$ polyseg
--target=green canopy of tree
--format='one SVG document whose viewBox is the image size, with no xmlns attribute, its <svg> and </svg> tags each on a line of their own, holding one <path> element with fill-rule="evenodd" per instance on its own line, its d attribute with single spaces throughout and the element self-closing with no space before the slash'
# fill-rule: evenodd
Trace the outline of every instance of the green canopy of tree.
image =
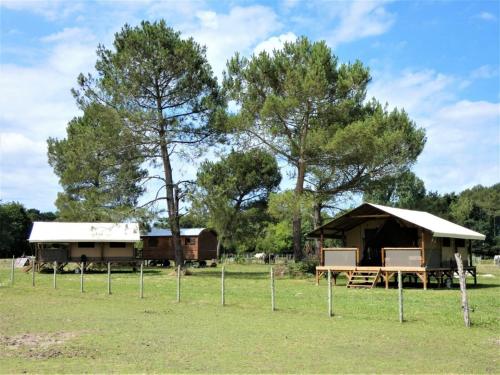
<svg viewBox="0 0 500 375">
<path fill-rule="evenodd" d="M 281 175 L 275 158 L 267 152 L 260 149 L 256 149 L 249 152 L 239 152 L 233 151 L 217 162 L 207 161 L 202 164 L 197 175 L 197 188 L 193 195 L 193 210 L 201 213 L 207 217 L 208 225 L 214 228 L 219 234 L 219 251 L 222 244 L 226 247 L 236 247 L 241 251 L 248 250 L 255 245 L 255 239 L 260 231 L 259 226 L 266 219 L 265 207 L 269 193 L 278 187 L 281 180 Z"/>
<path fill-rule="evenodd" d="M 117 112 L 111 108 L 94 103 L 84 108 L 83 116 L 75 118 L 69 122 L 67 129 L 67 139 L 60 139 L 48 138 L 48 153 L 49 163 L 58 177 L 64 191 L 58 194 L 55 204 L 59 213 L 59 219 L 63 221 L 119 221 L 137 214 L 134 210 L 138 199 L 144 190 L 140 183 L 146 174 L 145 170 L 141 169 L 143 158 L 132 140 L 133 135 L 124 125 Z"/>
<path fill-rule="evenodd" d="M 52 221 L 57 218 L 56 214 L 49 212 L 41 212 L 35 209 L 26 209 L 21 203 L 15 202 L 9 202 L 5 203 L 0 203 L 0 258 L 5 258 L 15 256 L 21 256 L 22 254 L 31 255 L 32 253 L 29 245 L 28 240 L 32 227 L 33 221 Z"/>
<path fill-rule="evenodd" d="M 228 68 L 224 81 L 229 97 L 237 103 L 239 111 L 231 121 L 245 147 L 264 146 L 288 163 L 295 171 L 295 196 L 298 201 L 306 189 L 306 183 L 310 181 L 310 190 L 316 191 L 314 187 L 324 189 L 317 192 L 320 197 L 330 197 L 346 192 L 360 192 L 369 181 L 397 173 L 415 161 L 422 150 L 425 142 L 424 131 L 416 127 L 404 111 L 395 110 L 389 111 L 374 100 L 365 103 L 366 91 L 370 78 L 368 69 L 360 62 L 341 64 L 324 41 L 311 43 L 307 38 L 303 37 L 270 54 L 263 52 L 248 59 L 237 55 L 228 62 Z M 293 234 L 294 254 L 297 260 L 302 257 L 302 227 L 300 210 L 293 211 Z M 314 179 L 322 179 L 322 184 L 314 184 Z"/>
<path fill-rule="evenodd" d="M 224 116 L 224 101 L 219 92 L 218 84 L 205 55 L 205 48 L 200 46 L 192 38 L 182 39 L 180 33 L 168 27 L 163 20 L 158 22 L 143 21 L 137 28 L 126 25 L 115 36 L 112 50 L 99 45 L 96 67 L 97 77 L 79 75 L 80 89 L 75 92 L 80 103 L 98 101 L 116 109 L 124 120 L 129 130 L 135 135 L 142 154 L 152 165 L 160 166 L 162 172 L 158 175 L 153 173 L 154 168 L 146 179 L 160 181 L 161 187 L 153 200 L 166 200 L 170 228 L 172 232 L 176 265 L 184 265 L 183 254 L 180 238 L 179 215 L 179 200 L 182 196 L 181 181 L 174 181 L 173 170 L 174 156 L 181 160 L 186 160 L 186 154 L 190 151 L 197 153 L 202 150 L 202 144 L 210 139 L 216 133 L 216 126 Z"/>
</svg>

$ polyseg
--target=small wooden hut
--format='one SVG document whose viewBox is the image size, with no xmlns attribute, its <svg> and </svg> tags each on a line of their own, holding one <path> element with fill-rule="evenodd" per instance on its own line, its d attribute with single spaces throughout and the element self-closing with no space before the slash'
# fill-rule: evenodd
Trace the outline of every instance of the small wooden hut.
<svg viewBox="0 0 500 375">
<path fill-rule="evenodd" d="M 320 239 L 320 266 L 316 268 L 317 282 L 322 274 L 330 270 L 334 276 L 334 280 L 339 273 L 345 273 L 348 278 L 348 287 L 372 287 L 381 279 L 388 288 L 389 281 L 400 271 L 405 275 L 418 277 L 425 288 L 432 277 L 441 285 L 445 277 L 453 283 L 453 276 L 457 269 L 454 255 L 457 251 L 462 257 L 465 271 L 474 277 L 476 283 L 476 267 L 472 264 L 471 241 L 485 239 L 484 235 L 448 221 L 426 212 L 403 209 L 367 203 L 365 203 L 356 208 L 312 231 L 307 237 Z M 330 238 L 341 240 L 342 247 L 323 247 L 324 240 Z"/>
<path fill-rule="evenodd" d="M 217 258 L 217 235 L 215 231 L 207 228 L 181 228 L 181 242 L 184 253 L 184 257 L 186 261 L 197 261 L 205 265 L 207 260 L 213 260 Z M 172 232 L 168 229 L 163 229 L 155 228 L 141 237 L 143 241 L 143 259 L 158 261 L 170 261 L 175 259 L 172 237 Z"/>
<path fill-rule="evenodd" d="M 46 264 L 56 261 L 60 267 L 70 262 L 101 263 L 107 262 L 120 263 L 131 263 L 137 261 L 134 243 L 141 240 L 138 223 L 79 223 L 57 222 L 35 222 L 28 241 L 34 245 L 36 263 L 39 268 Z"/>
</svg>

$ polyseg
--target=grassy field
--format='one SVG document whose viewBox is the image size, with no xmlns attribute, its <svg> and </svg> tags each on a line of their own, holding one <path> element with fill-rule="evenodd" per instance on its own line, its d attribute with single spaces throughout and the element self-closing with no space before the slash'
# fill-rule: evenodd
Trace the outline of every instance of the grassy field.
<svg viewBox="0 0 500 375">
<path fill-rule="evenodd" d="M 478 287 L 469 289 L 473 327 L 467 330 L 462 323 L 459 290 L 436 290 L 406 289 L 404 297 L 406 323 L 398 323 L 397 289 L 347 290 L 343 279 L 334 290 L 334 318 L 327 315 L 327 286 L 324 280 L 318 288 L 313 278 L 293 279 L 286 277 L 276 279 L 276 312 L 271 311 L 268 265 L 226 265 L 226 307 L 220 306 L 220 268 L 194 269 L 192 275 L 182 278 L 182 303 L 175 303 L 176 285 L 172 269 L 148 269 L 145 275 L 144 299 L 139 298 L 139 273 L 125 272 L 112 274 L 113 295 L 107 296 L 106 274 L 85 274 L 85 293 L 80 293 L 79 274 L 59 274 L 57 290 L 52 289 L 52 274 L 36 274 L 36 288 L 31 287 L 31 275 L 17 270 L 13 288 L 9 283 L 9 261 L 0 261 L 0 372 L 75 373 L 199 372 L 236 373 L 374 373 L 499 373 L 500 333 L 499 327 L 500 271 L 493 266 L 481 266 Z"/>
</svg>

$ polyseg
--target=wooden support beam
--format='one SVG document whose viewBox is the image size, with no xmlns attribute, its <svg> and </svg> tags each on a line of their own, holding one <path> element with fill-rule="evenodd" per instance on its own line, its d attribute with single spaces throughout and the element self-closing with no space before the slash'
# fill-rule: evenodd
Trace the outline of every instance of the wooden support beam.
<svg viewBox="0 0 500 375">
<path fill-rule="evenodd" d="M 426 264 L 425 255 L 425 231 L 422 229 L 420 230 L 421 234 L 421 265 L 423 268 Z"/>
<path fill-rule="evenodd" d="M 320 232 L 320 265 L 324 265 L 324 254 L 323 250 L 324 246 L 324 233 L 322 229 Z"/>
</svg>

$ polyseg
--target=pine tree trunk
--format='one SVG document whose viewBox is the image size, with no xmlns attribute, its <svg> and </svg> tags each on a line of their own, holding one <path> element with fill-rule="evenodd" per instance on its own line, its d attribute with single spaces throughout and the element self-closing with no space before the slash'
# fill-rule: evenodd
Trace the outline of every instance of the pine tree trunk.
<svg viewBox="0 0 500 375">
<path fill-rule="evenodd" d="M 302 198 L 304 182 L 305 174 L 305 166 L 304 162 L 301 158 L 298 163 L 297 170 L 297 178 L 295 190 L 296 204 L 293 215 L 293 219 L 292 223 L 293 227 L 293 245 L 294 257 L 296 261 L 303 259 L 302 245 L 302 237 L 301 216 L 300 203 Z"/>
<path fill-rule="evenodd" d="M 184 256 L 180 236 L 180 230 L 178 204 L 178 196 L 177 187 L 174 185 L 173 180 L 172 167 L 170 161 L 170 157 L 168 153 L 166 140 L 165 137 L 165 132 L 162 127 L 160 134 L 160 139 L 161 155 L 163 163 L 166 188 L 167 211 L 169 219 L 169 223 L 172 234 L 172 240 L 174 248 L 175 261 L 175 265 L 178 266 L 184 267 Z"/>
<path fill-rule="evenodd" d="M 320 227 L 323 223 L 321 213 L 323 206 L 321 202 L 315 202 L 314 206 L 313 207 L 313 220 L 314 228 Z M 320 247 L 321 247 L 319 238 L 318 240 L 317 238 L 315 241 L 315 252 L 318 257 L 320 254 Z"/>
</svg>

